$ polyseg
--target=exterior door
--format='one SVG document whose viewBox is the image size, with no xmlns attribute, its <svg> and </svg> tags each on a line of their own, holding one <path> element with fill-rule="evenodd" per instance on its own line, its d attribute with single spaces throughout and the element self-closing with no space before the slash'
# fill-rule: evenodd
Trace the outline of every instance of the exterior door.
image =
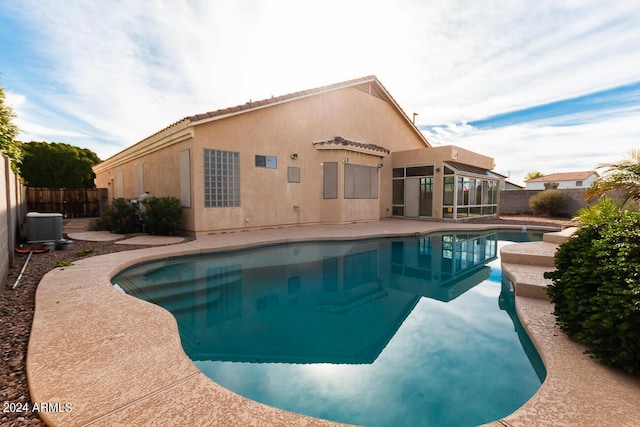
<svg viewBox="0 0 640 427">
<path fill-rule="evenodd" d="M 405 217 L 420 217 L 420 184 L 421 178 L 405 178 Z"/>
<path fill-rule="evenodd" d="M 434 177 L 425 177 L 423 178 L 419 178 L 420 183 L 419 194 L 419 216 L 424 217 L 432 217 L 433 213 L 433 193 Z"/>
</svg>

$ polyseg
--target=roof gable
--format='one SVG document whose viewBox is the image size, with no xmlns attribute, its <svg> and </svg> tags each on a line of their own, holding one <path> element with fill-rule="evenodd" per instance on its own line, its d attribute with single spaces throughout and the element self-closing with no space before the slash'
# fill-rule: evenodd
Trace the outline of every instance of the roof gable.
<svg viewBox="0 0 640 427">
<path fill-rule="evenodd" d="M 375 76 L 368 76 L 306 90 L 300 91 L 256 101 L 252 101 L 231 107 L 185 117 L 169 125 L 157 132 L 114 155 L 97 166 L 99 170 L 104 169 L 107 163 L 114 164 L 130 160 L 145 154 L 150 150 L 154 151 L 193 136 L 193 127 L 213 121 L 240 114 L 300 99 L 350 87 L 362 91 L 389 103 L 416 135 L 428 147 L 432 147 L 430 143 Z"/>
<path fill-rule="evenodd" d="M 360 78 L 306 90 L 300 91 L 256 101 L 250 101 L 244 104 L 234 106 L 204 113 L 185 117 L 183 120 L 188 120 L 193 123 L 209 119 L 241 113 L 303 98 L 348 87 L 353 87 L 364 92 L 390 103 L 395 104 L 395 102 L 374 75 Z"/>
<path fill-rule="evenodd" d="M 391 104 L 404 120 L 427 146 L 430 147 L 431 145 L 426 138 L 377 78 L 375 75 L 368 76 L 301 91 L 291 93 L 256 101 L 250 101 L 244 104 L 193 115 L 189 116 L 177 121 L 147 138 L 151 138 L 178 124 L 188 123 L 192 126 L 196 126 L 201 124 L 235 115 L 241 114 L 260 109 L 316 95 L 350 87 L 357 89 Z"/>
</svg>

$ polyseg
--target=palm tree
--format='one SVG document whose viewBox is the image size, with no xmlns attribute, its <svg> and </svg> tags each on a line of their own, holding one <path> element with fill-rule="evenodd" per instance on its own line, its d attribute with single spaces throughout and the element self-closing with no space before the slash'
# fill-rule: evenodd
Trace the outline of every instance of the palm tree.
<svg viewBox="0 0 640 427">
<path fill-rule="evenodd" d="M 631 149 L 626 158 L 615 163 L 602 164 L 598 167 L 605 167 L 607 169 L 602 176 L 595 180 L 587 192 L 586 199 L 602 196 L 607 193 L 612 192 L 617 192 L 623 196 L 622 206 L 624 206 L 630 201 L 640 201 L 640 149 Z"/>
<path fill-rule="evenodd" d="M 527 173 L 524 179 L 526 181 L 534 179 L 541 177 L 545 176 L 544 175 L 542 172 L 538 171 L 531 171 Z"/>
</svg>

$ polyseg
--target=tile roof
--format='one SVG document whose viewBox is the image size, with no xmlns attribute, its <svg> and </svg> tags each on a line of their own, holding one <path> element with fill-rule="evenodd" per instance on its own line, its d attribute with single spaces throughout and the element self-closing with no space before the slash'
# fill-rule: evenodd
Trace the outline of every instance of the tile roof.
<svg viewBox="0 0 640 427">
<path fill-rule="evenodd" d="M 314 146 L 319 145 L 331 145 L 346 146 L 375 151 L 381 152 L 386 154 L 390 154 L 390 150 L 380 146 L 372 144 L 357 142 L 345 139 L 340 136 L 336 136 L 335 138 L 327 141 L 314 142 L 313 144 Z"/>
<path fill-rule="evenodd" d="M 593 174 L 600 176 L 596 171 L 579 171 L 577 172 L 555 173 L 547 175 L 537 178 L 525 181 L 528 183 L 539 182 L 562 181 L 567 181 L 584 180 L 588 178 Z"/>
<path fill-rule="evenodd" d="M 190 121 L 194 122 L 228 114 L 239 112 L 282 102 L 328 91 L 361 83 L 374 81 L 380 84 L 375 75 L 364 77 L 311 89 L 300 91 L 256 101 L 250 101 L 244 104 L 233 107 L 221 109 L 200 114 L 184 117 Z"/>
</svg>

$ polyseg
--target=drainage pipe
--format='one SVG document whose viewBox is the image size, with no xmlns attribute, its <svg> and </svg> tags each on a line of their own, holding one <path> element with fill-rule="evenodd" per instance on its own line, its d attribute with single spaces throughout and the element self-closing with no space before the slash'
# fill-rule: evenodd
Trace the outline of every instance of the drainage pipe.
<svg viewBox="0 0 640 427">
<path fill-rule="evenodd" d="M 18 285 L 18 284 L 21 279 L 26 268 L 33 253 L 33 251 L 30 251 L 26 261 L 16 281 L 12 287 L 12 289 L 15 289 Z"/>
</svg>

